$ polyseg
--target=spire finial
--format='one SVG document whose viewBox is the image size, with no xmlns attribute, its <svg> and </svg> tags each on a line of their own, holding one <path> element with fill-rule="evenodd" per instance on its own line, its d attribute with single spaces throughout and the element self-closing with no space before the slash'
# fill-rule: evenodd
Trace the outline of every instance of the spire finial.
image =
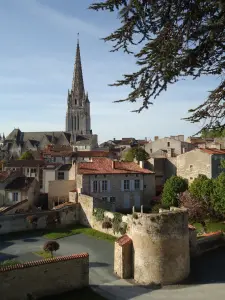
<svg viewBox="0 0 225 300">
<path fill-rule="evenodd" d="M 79 46 L 79 31 L 77 34 L 77 43 Z"/>
</svg>

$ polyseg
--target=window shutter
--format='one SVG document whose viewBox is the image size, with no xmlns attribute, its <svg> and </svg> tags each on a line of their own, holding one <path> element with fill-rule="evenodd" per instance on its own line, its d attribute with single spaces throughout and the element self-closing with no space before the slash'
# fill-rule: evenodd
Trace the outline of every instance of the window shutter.
<svg viewBox="0 0 225 300">
<path fill-rule="evenodd" d="M 133 184 L 135 184 L 134 181 L 135 180 L 130 180 L 130 191 L 134 191 L 135 189 L 135 185 Z"/>
<path fill-rule="evenodd" d="M 121 191 L 124 191 L 124 180 L 121 180 Z"/>
<path fill-rule="evenodd" d="M 102 181 L 99 181 L 100 187 L 100 192 L 102 192 Z"/>
<path fill-rule="evenodd" d="M 143 180 L 140 180 L 140 189 L 142 192 L 143 188 Z"/>
<path fill-rule="evenodd" d="M 111 189 L 110 184 L 110 180 L 108 180 L 107 185 L 107 190 L 109 193 Z"/>
<path fill-rule="evenodd" d="M 91 181 L 91 192 L 93 192 L 93 181 Z"/>
</svg>

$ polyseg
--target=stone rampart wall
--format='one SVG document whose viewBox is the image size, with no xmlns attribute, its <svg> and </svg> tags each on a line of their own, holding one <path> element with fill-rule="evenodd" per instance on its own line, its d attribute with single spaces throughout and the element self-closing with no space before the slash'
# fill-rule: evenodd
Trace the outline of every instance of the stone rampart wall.
<svg viewBox="0 0 225 300">
<path fill-rule="evenodd" d="M 19 214 L 0 216 L 0 234 L 6 234 L 12 232 L 27 231 L 37 229 L 42 229 L 56 227 L 61 227 L 72 224 L 75 224 L 79 222 L 79 215 L 77 211 L 77 206 L 76 204 L 72 206 L 66 207 L 59 211 L 50 211 L 30 213 L 23 214 Z M 36 216 L 38 221 L 33 224 L 30 224 L 27 218 L 32 215 Z"/>
<path fill-rule="evenodd" d="M 79 254 L 50 259 L 25 263 L 24 264 L 11 266 L 0 269 L 0 282 L 1 300 L 17 300 L 36 299 L 43 296 L 59 294 L 68 291 L 85 287 L 89 285 L 89 256 L 87 252 L 83 254 Z"/>
</svg>

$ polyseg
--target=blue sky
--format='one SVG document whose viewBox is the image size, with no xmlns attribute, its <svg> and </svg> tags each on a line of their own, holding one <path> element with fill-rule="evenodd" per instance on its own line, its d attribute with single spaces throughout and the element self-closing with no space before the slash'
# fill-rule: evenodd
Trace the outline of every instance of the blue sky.
<svg viewBox="0 0 225 300">
<path fill-rule="evenodd" d="M 1 39 L 0 56 L 0 133 L 5 132 L 6 135 L 14 129 L 19 127 L 22 131 L 42 131 L 65 130 L 65 121 L 67 89 L 71 88 L 73 68 L 77 37 L 77 32 L 80 32 L 80 42 L 85 88 L 88 92 L 91 103 L 92 127 L 94 133 L 98 134 L 100 142 L 108 139 L 125 137 L 152 138 L 156 135 L 163 137 L 178 134 L 183 134 L 187 137 L 199 130 L 202 124 L 194 125 L 180 119 L 187 116 L 187 109 L 197 107 L 207 96 L 207 92 L 217 85 L 217 80 L 209 77 L 194 81 L 190 80 L 180 82 L 172 86 L 155 100 L 153 106 L 140 114 L 130 112 L 138 107 L 138 103 L 134 104 L 126 103 L 113 103 L 113 101 L 123 98 L 129 90 L 125 88 L 108 87 L 108 84 L 122 78 L 122 74 L 131 72 L 136 69 L 133 58 L 123 53 L 109 53 L 110 45 L 103 42 L 100 38 L 106 36 L 119 25 L 114 15 L 109 13 L 89 11 L 87 8 L 94 0 L 0 0 L 0 35 Z"/>
</svg>

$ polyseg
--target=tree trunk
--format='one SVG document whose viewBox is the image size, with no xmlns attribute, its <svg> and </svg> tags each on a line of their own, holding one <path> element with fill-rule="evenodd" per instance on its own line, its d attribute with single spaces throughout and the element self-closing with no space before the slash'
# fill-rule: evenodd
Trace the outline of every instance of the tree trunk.
<svg viewBox="0 0 225 300">
<path fill-rule="evenodd" d="M 53 258 L 53 251 L 49 252 L 51 253 L 51 258 Z"/>
</svg>

